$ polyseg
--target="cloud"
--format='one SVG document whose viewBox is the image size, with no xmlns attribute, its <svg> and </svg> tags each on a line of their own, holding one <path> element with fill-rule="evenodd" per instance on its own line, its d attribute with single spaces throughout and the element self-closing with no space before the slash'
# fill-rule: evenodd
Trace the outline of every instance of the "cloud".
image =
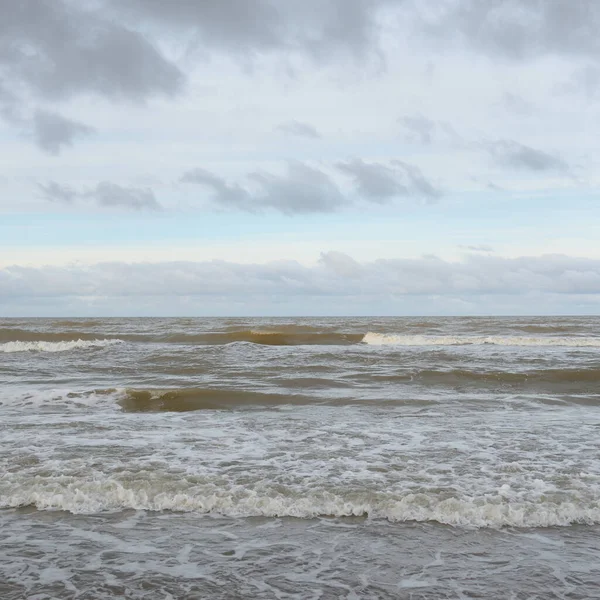
<svg viewBox="0 0 600 600">
<path fill-rule="evenodd" d="M 487 144 L 487 150 L 495 161 L 502 166 L 540 172 L 549 171 L 560 171 L 565 172 L 569 170 L 568 164 L 560 158 L 554 155 L 533 148 L 522 144 L 513 140 L 499 140 Z"/>
<path fill-rule="evenodd" d="M 99 182 L 95 188 L 79 191 L 52 181 L 47 184 L 37 184 L 46 200 L 65 203 L 72 203 L 78 200 L 91 200 L 99 206 L 110 208 L 114 207 L 138 210 L 157 210 L 161 208 L 152 190 L 147 188 L 124 187 L 107 181 Z"/>
<path fill-rule="evenodd" d="M 67 186 L 60 185 L 56 182 L 52 181 L 47 184 L 38 184 L 38 186 L 42 192 L 44 198 L 51 201 L 66 203 L 70 203 L 76 200 L 79 195 L 77 191 Z"/>
<path fill-rule="evenodd" d="M 436 128 L 436 123 L 422 115 L 417 115 L 413 116 L 405 116 L 398 119 L 407 131 L 407 141 L 417 141 L 423 144 L 431 144 L 432 140 L 432 136 Z"/>
<path fill-rule="evenodd" d="M 563 93 L 584 92 L 589 99 L 594 99 L 600 90 L 600 67 L 596 64 L 589 64 L 584 67 L 576 69 L 572 74 L 570 78 L 565 82 L 556 86 L 556 92 Z"/>
<path fill-rule="evenodd" d="M 596 0 L 532 0 L 525 2 L 521 0 L 459 0 L 435 5 L 436 10 L 427 12 L 431 16 L 420 25 L 438 40 L 446 40 L 450 37 L 460 41 L 470 47 L 490 55 L 513 59 L 531 58 L 547 54 L 563 56 L 587 56 L 596 60 L 600 49 L 600 41 L 597 34 L 600 23 L 600 6 Z M 426 10 L 419 14 L 427 14 Z"/>
<path fill-rule="evenodd" d="M 0 61 L 7 78 L 26 85 L 41 98 L 59 99 L 86 92 L 112 97 L 140 100 L 157 93 L 172 94 L 180 90 L 183 77 L 178 68 L 164 57 L 141 33 L 127 28 L 107 16 L 103 10 L 86 10 L 86 3 L 60 0 L 20 0 L 16 2 L 0 0 L 2 18 L 0 22 Z"/>
<path fill-rule="evenodd" d="M 10 123 L 16 124 L 22 120 L 19 104 L 19 100 L 15 94 L 9 90 L 7 88 L 0 79 L 0 118 L 1 118 Z"/>
<path fill-rule="evenodd" d="M 425 145 L 430 145 L 434 142 L 449 142 L 456 145 L 462 143 L 462 138 L 449 123 L 443 121 L 433 120 L 417 113 L 413 115 L 405 115 L 397 120 L 403 126 L 405 133 L 405 140 L 410 143 L 419 143 Z"/>
<path fill-rule="evenodd" d="M 430 202 L 436 201 L 442 196 L 442 192 L 429 180 L 424 176 L 418 167 L 399 160 L 393 160 L 392 163 L 399 171 L 405 179 L 410 196 L 420 197 Z"/>
<path fill-rule="evenodd" d="M 380 203 L 385 202 L 395 197 L 420 197 L 430 201 L 436 200 L 442 194 L 423 175 L 418 168 L 398 160 L 391 161 L 391 167 L 380 163 L 367 163 L 360 159 L 355 159 L 350 161 L 337 163 L 337 168 L 352 178 L 360 195 L 365 199 Z"/>
<path fill-rule="evenodd" d="M 342 252 L 336 251 L 330 251 L 328 252 L 322 252 L 320 256 L 319 262 L 334 273 L 343 277 L 359 277 L 362 273 L 362 267 L 358 262 L 348 255 Z"/>
<path fill-rule="evenodd" d="M 98 205 L 106 207 L 121 207 L 139 210 L 147 209 L 156 210 L 161 207 L 158 203 L 152 190 L 130 187 L 125 187 L 106 181 L 97 184 L 95 189 L 84 193 L 83 195 L 96 201 Z"/>
<path fill-rule="evenodd" d="M 211 189 L 213 192 L 213 200 L 215 204 L 227 207 L 238 208 L 250 211 L 257 209 L 252 204 L 252 199 L 249 193 L 243 188 L 237 184 L 230 185 L 222 178 L 204 169 L 196 168 L 184 173 L 180 179 L 181 182 L 186 183 L 198 184 Z"/>
<path fill-rule="evenodd" d="M 269 209 L 274 209 L 286 214 L 294 214 L 326 212 L 332 212 L 347 202 L 338 188 L 328 175 L 320 170 L 300 162 L 290 162 L 284 175 L 276 175 L 260 171 L 252 172 L 247 175 L 248 183 L 258 189 L 252 193 L 237 183 L 230 184 L 220 177 L 203 169 L 194 169 L 185 173 L 181 178 L 182 182 L 199 184 L 209 188 L 213 193 L 213 202 L 218 206 L 241 209 L 253 212 Z"/>
<path fill-rule="evenodd" d="M 310 56 L 317 61 L 328 60 L 334 55 L 342 53 L 362 58 L 376 47 L 378 34 L 377 9 L 384 4 L 384 0 L 311 0 L 284 2 L 273 0 L 221 0 L 217 2 L 200 2 L 192 0 L 173 0 L 166 2 L 159 0 L 131 0 L 126 3 L 116 0 L 111 0 L 110 4 L 117 13 L 136 21 L 148 22 L 190 33 L 195 37 L 197 44 L 206 50 L 225 52 L 244 57 L 275 51 L 301 52 Z"/>
<path fill-rule="evenodd" d="M 348 202 L 332 179 L 324 172 L 319 169 L 300 162 L 290 162 L 285 176 L 274 175 L 264 172 L 253 172 L 248 177 L 261 188 L 258 199 L 259 204 L 265 207 L 275 208 L 286 214 L 332 212 Z"/>
<path fill-rule="evenodd" d="M 213 204 L 220 207 L 257 212 L 269 209 L 278 211 L 288 215 L 332 212 L 354 203 L 356 195 L 362 201 L 380 204 L 399 197 L 421 198 L 431 202 L 439 198 L 442 194 L 431 182 L 426 179 L 418 168 L 397 160 L 390 161 L 390 167 L 380 163 L 367 163 L 360 159 L 336 163 L 335 168 L 350 178 L 355 188 L 351 194 L 344 194 L 330 175 L 323 170 L 298 161 L 289 162 L 285 174 L 274 174 L 262 171 L 248 172 L 244 184 L 236 182 L 232 183 L 213 173 L 201 168 L 193 169 L 183 174 L 179 181 L 186 183 L 199 184 L 211 190 Z"/>
<path fill-rule="evenodd" d="M 462 249 L 474 252 L 484 252 L 489 253 L 494 252 L 494 250 L 491 246 L 482 244 L 480 245 L 460 245 L 459 247 Z"/>
<path fill-rule="evenodd" d="M 31 104 L 55 103 L 86 94 L 93 94 L 111 99 L 141 101 L 158 94 L 171 96 L 181 92 L 185 77 L 177 66 L 165 57 L 158 48 L 140 32 L 126 27 L 110 16 L 101 2 L 95 10 L 88 3 L 71 0 L 0 0 L 0 117 L 10 124 L 33 132 L 33 139 L 42 150 L 54 155 L 77 138 L 92 133 L 91 127 L 66 118 L 53 111 L 42 109 L 32 110 Z"/>
<path fill-rule="evenodd" d="M 600 294 L 600 260 L 577 258 L 561 255 L 550 255 L 535 257 L 504 258 L 481 254 L 470 254 L 462 262 L 451 262 L 432 257 L 409 259 L 390 259 L 361 263 L 340 252 L 324 252 L 316 266 L 304 266 L 294 261 L 277 261 L 261 264 L 241 264 L 221 261 L 146 263 L 102 263 L 90 266 L 38 267 L 14 266 L 0 269 L 0 302 L 7 303 L 23 298 L 111 297 L 116 300 L 123 298 L 191 296 L 201 298 L 219 297 L 229 302 L 277 297 L 287 301 L 296 298 L 320 298 L 326 303 L 321 306 L 331 311 L 339 300 L 355 299 L 361 303 L 380 302 L 381 298 L 424 297 L 436 296 L 467 299 L 484 295 L 525 297 L 529 294 L 552 294 L 591 295 Z"/>
<path fill-rule="evenodd" d="M 529 116 L 534 112 L 534 107 L 520 96 L 509 92 L 505 92 L 502 97 L 501 103 L 507 112 L 520 116 Z"/>
<path fill-rule="evenodd" d="M 56 113 L 42 110 L 37 110 L 33 119 L 34 135 L 37 145 L 44 151 L 55 155 L 59 153 L 64 146 L 71 146 L 76 138 L 88 136 L 94 132 L 94 129 L 86 125 L 76 121 L 68 119 Z"/>
<path fill-rule="evenodd" d="M 315 128 L 311 125 L 294 120 L 280 124 L 277 129 L 287 134 L 315 139 L 319 139 L 322 137 Z"/>
<path fill-rule="evenodd" d="M 378 202 L 384 202 L 394 197 L 409 195 L 409 190 L 404 184 L 400 182 L 398 174 L 395 169 L 379 163 L 367 163 L 360 159 L 355 159 L 350 161 L 337 163 L 337 168 L 344 173 L 352 178 L 357 188 L 357 192 L 364 198 Z"/>
</svg>

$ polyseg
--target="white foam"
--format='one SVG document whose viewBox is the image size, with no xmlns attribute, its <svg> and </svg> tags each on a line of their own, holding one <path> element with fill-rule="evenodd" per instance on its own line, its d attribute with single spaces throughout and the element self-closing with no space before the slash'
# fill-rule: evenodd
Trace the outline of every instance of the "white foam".
<svg viewBox="0 0 600 600">
<path fill-rule="evenodd" d="M 8 389 L 0 390 L 0 406 L 16 408 L 41 407 L 59 407 L 70 409 L 81 407 L 112 407 L 120 409 L 117 402 L 127 391 L 123 388 L 101 389 L 82 392 L 63 388 L 43 388 L 30 390 Z"/>
<path fill-rule="evenodd" d="M 51 478 L 45 482 L 39 480 L 13 487 L 10 492 L 2 495 L 0 508 L 13 508 L 21 506 L 33 506 L 41 510 L 63 510 L 78 514 L 85 514 L 128 509 L 143 510 L 209 513 L 233 517 L 249 517 L 253 516 L 274 517 L 313 518 L 320 516 L 348 517 L 357 516 L 384 519 L 394 522 L 413 521 L 421 522 L 434 521 L 446 525 L 478 528 L 567 526 L 573 524 L 600 524 L 600 500 L 586 505 L 575 499 L 558 503 L 537 500 L 509 502 L 500 496 L 441 498 L 432 493 L 407 494 L 403 495 L 359 493 L 350 494 L 346 497 L 327 491 L 312 491 L 300 495 L 282 493 L 281 489 L 249 488 L 237 485 L 222 487 L 212 484 L 197 485 L 173 490 L 148 482 L 126 483 L 111 478 L 103 481 L 91 480 L 66 483 L 64 478 L 58 478 L 53 482 Z"/>
<path fill-rule="evenodd" d="M 522 346 L 547 346 L 570 347 L 600 347 L 600 337 L 545 337 L 539 336 L 535 337 L 525 336 L 436 336 L 414 335 L 397 335 L 368 332 L 363 338 L 362 342 L 371 345 L 426 346 L 477 345 Z"/>
<path fill-rule="evenodd" d="M 54 342 L 40 341 L 20 341 L 8 342 L 0 344 L 0 352 L 9 353 L 34 351 L 35 352 L 58 352 L 67 351 L 75 349 L 83 349 L 97 347 L 104 347 L 122 343 L 124 340 L 114 339 L 80 340 Z"/>
</svg>

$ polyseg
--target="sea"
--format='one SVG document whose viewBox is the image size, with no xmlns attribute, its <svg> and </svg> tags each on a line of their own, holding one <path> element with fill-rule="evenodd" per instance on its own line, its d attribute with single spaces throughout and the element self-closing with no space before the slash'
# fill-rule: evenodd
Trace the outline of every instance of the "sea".
<svg viewBox="0 0 600 600">
<path fill-rule="evenodd" d="M 419 318 L 192 318 L 0 319 L 0 596 L 1 600 L 182 599 L 441 599 L 532 600 L 600 598 L 600 317 Z"/>
</svg>

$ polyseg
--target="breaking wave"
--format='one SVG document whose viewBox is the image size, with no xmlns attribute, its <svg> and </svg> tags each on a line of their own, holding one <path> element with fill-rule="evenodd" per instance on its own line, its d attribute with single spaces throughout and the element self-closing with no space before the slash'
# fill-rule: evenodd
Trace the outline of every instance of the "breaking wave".
<svg viewBox="0 0 600 600">
<path fill-rule="evenodd" d="M 220 332 L 194 332 L 186 333 L 182 332 L 159 334 L 119 334 L 119 340 L 135 342 L 150 342 L 170 344 L 209 345 L 222 345 L 238 342 L 244 342 L 262 345 L 282 346 L 305 345 L 343 345 L 356 344 L 362 341 L 363 333 L 347 333 L 332 331 L 324 331 L 313 328 L 288 326 L 279 328 L 275 330 L 236 329 Z M 100 334 L 81 331 L 42 332 L 13 328 L 0 328 L 0 342 L 55 342 L 96 341 Z M 103 335 L 104 339 L 118 339 Z"/>
<path fill-rule="evenodd" d="M 555 502 L 532 498 L 510 502 L 501 496 L 463 497 L 448 497 L 434 492 L 401 494 L 362 491 L 350 492 L 319 490 L 304 491 L 257 481 L 257 486 L 221 485 L 213 483 L 178 485 L 173 489 L 165 482 L 151 480 L 132 482 L 109 478 L 104 480 L 79 479 L 68 483 L 69 477 L 61 477 L 54 481 L 50 478 L 24 482 L 2 495 L 0 508 L 11 508 L 31 506 L 41 510 L 62 510 L 77 514 L 112 512 L 127 509 L 155 511 L 194 512 L 235 517 L 291 517 L 305 519 L 320 517 L 366 517 L 394 522 L 433 522 L 460 527 L 491 528 L 512 527 L 545 527 L 600 523 L 600 501 L 595 499 L 587 504 L 576 498 Z"/>
<path fill-rule="evenodd" d="M 57 332 L 39 331 L 15 328 L 0 328 L 0 342 L 61 342 L 84 341 L 94 341 L 99 337 L 97 333 L 93 333 L 81 331 L 69 331 L 71 330 Z"/>
<path fill-rule="evenodd" d="M 375 333 L 370 332 L 365 334 L 362 340 L 365 344 L 375 345 L 420 346 L 439 346 L 472 345 L 524 346 L 551 346 L 574 347 L 600 347 L 600 337 L 544 337 L 538 336 L 534 337 L 518 336 L 438 336 L 416 335 L 399 335 Z"/>
<path fill-rule="evenodd" d="M 122 340 L 116 339 L 105 339 L 85 340 L 79 339 L 77 340 L 48 342 L 50 341 L 19 341 L 7 342 L 0 344 L 0 352 L 8 353 L 23 352 L 61 352 L 76 349 L 84 349 L 89 348 L 104 347 L 122 343 Z"/>
<path fill-rule="evenodd" d="M 32 344 L 49 343 L 72 343 L 91 342 L 96 344 L 100 341 L 108 343 L 121 341 L 197 345 L 223 345 L 242 342 L 270 346 L 339 345 L 353 345 L 361 343 L 374 346 L 448 346 L 471 345 L 584 347 L 600 347 L 600 336 L 595 337 L 547 335 L 531 336 L 509 335 L 462 335 L 458 336 L 444 335 L 401 334 L 373 332 L 355 333 L 300 326 L 282 326 L 275 329 L 248 329 L 230 328 L 225 331 L 202 332 L 130 333 L 123 332 L 116 335 L 106 335 L 96 332 L 77 331 L 41 332 L 32 330 L 13 328 L 0 328 L 0 344 L 28 342 Z"/>
</svg>

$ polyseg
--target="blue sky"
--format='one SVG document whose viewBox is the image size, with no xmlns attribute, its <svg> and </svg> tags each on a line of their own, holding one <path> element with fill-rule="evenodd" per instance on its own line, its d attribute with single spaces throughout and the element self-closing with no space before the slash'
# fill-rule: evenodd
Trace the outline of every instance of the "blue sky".
<svg viewBox="0 0 600 600">
<path fill-rule="evenodd" d="M 599 5 L 591 1 L 494 1 L 328 0 L 323 1 L 225 0 L 219 3 L 92 0 L 0 2 L 0 313 L 9 316 L 165 315 L 436 314 L 597 314 L 600 298 L 600 217 L 597 161 L 600 83 Z"/>
</svg>

